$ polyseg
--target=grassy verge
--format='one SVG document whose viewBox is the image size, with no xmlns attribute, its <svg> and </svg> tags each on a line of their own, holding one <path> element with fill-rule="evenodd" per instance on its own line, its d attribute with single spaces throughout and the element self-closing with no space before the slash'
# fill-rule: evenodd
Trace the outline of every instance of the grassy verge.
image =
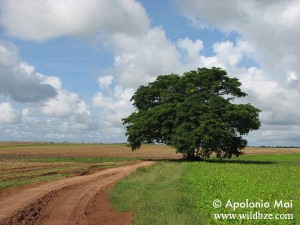
<svg viewBox="0 0 300 225">
<path fill-rule="evenodd" d="M 195 197 L 190 189 L 191 187 L 182 181 L 188 165 L 187 163 L 169 163 L 159 163 L 153 167 L 149 168 L 143 168 L 139 170 L 134 174 L 130 176 L 116 185 L 111 193 L 111 197 L 116 208 L 121 211 L 133 210 L 135 214 L 134 223 L 137 224 L 187 224 L 202 224 L 202 220 L 198 212 L 194 210 L 194 205 L 196 204 Z"/>
<path fill-rule="evenodd" d="M 225 160 L 221 163 L 213 159 L 205 162 L 196 162 L 192 163 L 184 162 L 162 162 L 152 168 L 142 170 L 122 181 L 116 185 L 111 194 L 111 197 L 115 207 L 120 210 L 132 210 L 135 216 L 134 220 L 134 224 L 187 224 L 191 225 L 195 224 L 300 224 L 300 154 L 292 155 L 273 155 L 247 156 L 237 160 Z M 245 214 L 251 211 L 263 213 L 282 214 L 293 214 L 294 220 L 231 220 L 227 219 L 215 220 L 214 213 L 230 213 Z M 230 207 L 224 207 L 228 200 L 232 202 L 244 202 L 248 199 L 251 202 L 266 202 L 270 203 L 270 208 L 239 208 L 234 210 Z M 275 200 L 293 201 L 292 207 L 287 208 L 281 207 L 273 208 Z M 219 208 L 214 208 L 212 204 L 215 199 L 219 199 L 224 204 Z"/>
</svg>

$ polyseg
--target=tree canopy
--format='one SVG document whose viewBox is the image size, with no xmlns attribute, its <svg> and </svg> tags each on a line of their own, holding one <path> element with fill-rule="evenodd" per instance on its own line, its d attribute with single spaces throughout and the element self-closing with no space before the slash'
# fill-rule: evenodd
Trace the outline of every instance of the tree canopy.
<svg viewBox="0 0 300 225">
<path fill-rule="evenodd" d="M 204 158 L 208 157 L 214 152 L 218 158 L 230 158 L 233 156 L 238 156 L 242 154 L 242 149 L 247 145 L 247 141 L 241 136 L 248 134 L 251 130 L 255 130 L 260 127 L 259 114 L 260 110 L 249 104 L 235 104 L 233 99 L 247 96 L 240 88 L 241 82 L 236 78 L 230 78 L 225 70 L 214 67 L 212 68 L 200 68 L 185 73 L 181 76 L 174 74 L 158 76 L 156 80 L 150 83 L 146 86 L 140 86 L 134 94 L 131 99 L 136 109 L 129 117 L 121 119 L 126 127 L 126 133 L 130 147 L 134 150 L 140 148 L 142 143 L 164 143 L 175 148 L 187 158 L 193 158 L 197 157 Z"/>
</svg>

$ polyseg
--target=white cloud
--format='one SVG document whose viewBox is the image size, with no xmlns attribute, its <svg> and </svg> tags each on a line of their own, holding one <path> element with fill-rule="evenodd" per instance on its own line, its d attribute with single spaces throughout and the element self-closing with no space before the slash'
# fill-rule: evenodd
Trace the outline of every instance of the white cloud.
<svg viewBox="0 0 300 225">
<path fill-rule="evenodd" d="M 42 79 L 42 83 L 44 84 L 48 84 L 55 88 L 57 90 L 61 89 L 62 87 L 62 83 L 59 77 L 51 76 L 45 76 L 41 74 L 38 74 L 41 79 Z"/>
<path fill-rule="evenodd" d="M 218 2 L 220 1 L 202 0 L 189 0 L 184 2 L 177 1 L 182 11 L 185 15 L 196 23 L 201 24 L 207 24 L 216 27 L 225 32 L 235 31 L 241 35 L 253 49 L 253 57 L 261 66 L 265 70 L 269 72 L 273 79 L 284 81 L 288 75 L 288 71 L 300 71 L 300 45 L 298 40 L 300 39 L 300 31 L 299 26 L 300 10 L 296 10 L 300 7 L 300 2 L 295 0 L 281 1 L 261 1 L 257 0 L 249 1 L 243 1 L 233 0 Z"/>
<path fill-rule="evenodd" d="M 127 117 L 133 110 L 133 106 L 131 105 L 130 100 L 135 91 L 131 88 L 124 88 L 119 85 L 117 85 L 113 88 L 113 92 L 109 93 L 104 93 L 100 91 L 96 93 L 92 100 L 94 106 L 100 108 L 101 111 L 100 116 L 102 125 L 108 128 L 113 128 L 120 129 L 122 128 L 121 123 L 121 118 Z"/>
<path fill-rule="evenodd" d="M 56 92 L 52 85 L 42 83 L 40 76 L 36 73 L 34 67 L 24 62 L 19 61 L 18 52 L 15 46 L 10 43 L 6 44 L 0 41 L 0 96 L 8 97 L 13 100 L 19 102 L 36 102 L 41 101 L 56 96 Z"/>
<path fill-rule="evenodd" d="M 178 47 L 182 49 L 186 50 L 187 54 L 191 57 L 197 57 L 203 48 L 204 47 L 203 44 L 202 40 L 198 40 L 200 39 L 193 41 L 186 37 L 185 39 L 182 39 L 178 41 L 177 42 Z"/>
<path fill-rule="evenodd" d="M 295 71 L 289 71 L 287 77 L 287 81 L 290 82 L 294 82 L 299 80 L 299 77 Z"/>
<path fill-rule="evenodd" d="M 17 48 L 10 43 L 0 43 L 0 101 L 4 101 L 0 106 L 0 127 L 2 140 L 36 140 L 53 140 L 54 137 L 61 136 L 59 140 L 72 139 L 75 141 L 80 138 L 79 132 L 83 133 L 96 132 L 98 126 L 84 101 L 80 99 L 79 95 L 64 88 L 59 77 L 53 76 L 47 76 L 37 72 L 35 67 L 25 62 L 20 62 Z M 19 110 L 17 111 L 12 107 L 12 103 Z"/>
<path fill-rule="evenodd" d="M 111 85 L 113 80 L 113 76 L 111 75 L 104 75 L 106 76 L 102 76 L 98 78 L 99 87 L 102 88 L 107 88 Z"/>
<path fill-rule="evenodd" d="M 244 43 L 246 42 L 238 41 L 236 46 L 233 45 L 235 44 L 230 41 L 225 41 L 227 42 L 219 42 L 214 44 L 213 46 L 213 50 L 217 55 L 217 56 L 221 62 L 228 66 L 237 66 L 238 63 L 242 61 L 242 60 L 245 55 L 247 48 L 245 50 L 244 47 L 248 45 Z"/>
<path fill-rule="evenodd" d="M 180 67 L 185 68 L 181 71 L 187 71 L 195 69 L 198 67 L 207 67 L 209 68 L 215 66 L 223 68 L 229 70 L 229 72 L 233 72 L 237 69 L 238 65 L 242 60 L 251 56 L 253 52 L 252 48 L 245 40 L 237 39 L 235 43 L 230 41 L 218 42 L 214 43 L 212 47 L 214 55 L 210 56 L 204 56 L 201 51 L 203 47 L 203 43 L 201 39 L 193 40 L 186 38 L 185 39 L 177 41 L 177 46 L 180 53 L 181 58 L 181 62 Z"/>
<path fill-rule="evenodd" d="M 35 70 L 35 67 L 26 63 L 27 62 L 20 62 L 19 64 L 20 70 L 25 72 L 25 74 L 33 74 Z"/>
<path fill-rule="evenodd" d="M 17 64 L 19 59 L 18 60 L 18 55 L 17 48 L 11 43 L 5 43 L 1 41 L 0 42 L 0 66 L 3 67 L 12 67 Z"/>
<path fill-rule="evenodd" d="M 89 36 L 99 32 L 110 33 L 119 32 L 140 34 L 146 31 L 149 25 L 149 20 L 144 9 L 139 2 L 132 0 L 117 0 L 113 1 L 99 0 L 62 0 L 58 1 L 54 0 L 2 0 L 0 3 L 1 12 L 0 17 L 1 24 L 5 29 L 8 34 L 26 40 L 41 41 L 64 36 Z"/>
<path fill-rule="evenodd" d="M 125 87 L 137 87 L 142 84 L 145 84 L 155 79 L 157 75 L 177 72 L 181 69 L 178 53 L 176 47 L 166 36 L 164 30 L 160 27 L 156 27 L 148 30 L 148 32 L 141 36 L 137 36 L 128 34 L 120 33 L 101 37 L 101 41 L 106 43 L 108 47 L 113 48 L 115 57 L 114 58 L 114 66 L 113 71 L 116 76 L 116 82 Z"/>
<path fill-rule="evenodd" d="M 67 90 L 58 90 L 58 94 L 57 96 L 46 101 L 42 107 L 41 108 L 41 112 L 45 115 L 53 117 L 67 118 L 79 111 L 81 100 L 80 100 L 78 95 L 74 93 L 66 91 Z"/>
<path fill-rule="evenodd" d="M 79 95 L 77 93 L 71 92 L 63 88 L 61 80 L 57 77 L 51 76 L 52 77 L 40 75 L 43 80 L 43 83 L 48 84 L 54 86 L 58 94 L 53 98 L 46 101 L 42 104 L 40 104 L 40 111 L 42 115 L 52 118 L 59 119 L 65 121 L 65 125 L 67 126 L 69 131 L 77 132 L 81 130 L 81 131 L 86 130 L 95 130 L 97 127 L 97 125 L 91 114 L 91 113 L 88 109 L 88 107 L 84 101 L 80 99 Z"/>
<path fill-rule="evenodd" d="M 19 119 L 19 113 L 12 108 L 10 104 L 11 103 L 5 102 L 4 103 L 0 103 L 0 124 L 7 123 L 16 123 Z"/>
</svg>

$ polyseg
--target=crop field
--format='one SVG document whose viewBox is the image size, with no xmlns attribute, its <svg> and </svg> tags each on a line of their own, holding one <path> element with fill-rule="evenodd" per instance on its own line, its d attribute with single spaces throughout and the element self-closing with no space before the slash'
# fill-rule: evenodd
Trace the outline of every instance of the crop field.
<svg viewBox="0 0 300 225">
<path fill-rule="evenodd" d="M 0 190 L 5 188 L 21 186 L 35 182 L 59 179 L 65 177 L 83 174 L 102 169 L 112 167 L 124 165 L 139 160 L 161 160 L 178 159 L 182 158 L 182 154 L 177 154 L 175 150 L 163 145 L 145 145 L 140 149 L 134 152 L 124 144 L 79 144 L 57 143 L 34 143 L 2 142 L 0 145 Z M 262 148 L 249 148 L 244 151 L 248 154 L 271 154 L 284 152 L 285 153 L 295 153 L 300 150 L 296 148 L 290 148 L 284 149 L 272 148 L 268 149 Z"/>
<path fill-rule="evenodd" d="M 114 144 L 110 145 L 96 144 L 65 144 L 43 143 L 8 143 L 4 142 L 0 144 L 0 190 L 11 187 L 15 187 L 37 182 L 53 180 L 71 176 L 86 174 L 91 173 L 98 170 L 130 164 L 139 160 L 156 159 L 172 159 L 181 158 L 181 154 L 176 154 L 175 150 L 164 146 L 156 146 L 144 145 L 139 151 L 133 152 L 124 144 Z"/>
<path fill-rule="evenodd" d="M 163 145 L 145 145 L 137 151 L 131 151 L 131 149 L 124 144 L 80 144 L 58 143 L 12 143 L 2 142 L 0 145 L 0 155 L 3 156 L 7 155 L 8 156 L 43 157 L 110 157 L 129 157 L 134 158 L 134 157 L 146 159 L 147 158 L 158 159 L 181 158 L 181 154 L 176 154 L 176 151 L 173 149 Z"/>
<path fill-rule="evenodd" d="M 237 160 L 225 160 L 221 162 L 213 159 L 202 162 L 161 162 L 150 168 L 141 170 L 125 179 L 116 185 L 111 194 L 111 198 L 116 209 L 123 211 L 132 210 L 135 215 L 134 224 L 257 224 L 300 224 L 300 153 L 292 154 L 275 154 L 249 155 Z M 220 214 L 232 214 L 246 216 L 251 214 L 282 216 L 286 219 L 225 219 L 219 218 Z M 247 201 L 259 203 L 258 207 L 253 208 L 242 205 Z M 220 207 L 213 207 L 214 200 L 223 202 Z M 234 208 L 229 205 L 234 202 L 241 203 L 239 207 Z M 274 206 L 275 201 L 288 203 L 284 206 L 278 205 Z M 230 199 L 231 203 L 227 204 Z"/>
<path fill-rule="evenodd" d="M 136 164 L 138 162 L 149 160 L 156 161 L 155 165 L 147 168 L 141 168 L 136 172 L 118 183 L 112 190 L 110 197 L 114 209 L 121 212 L 133 212 L 133 224 L 256 224 L 300 224 L 300 148 L 245 148 L 246 155 L 236 159 L 219 161 L 213 158 L 202 162 L 187 162 L 180 160 L 182 156 L 173 149 L 163 145 L 145 145 L 140 149 L 133 152 L 124 144 L 79 144 L 57 143 L 14 143 L 2 142 L 0 146 L 0 197 L 9 194 L 11 190 L 26 188 L 40 184 L 69 177 L 75 177 L 94 173 L 104 169 Z M 235 202 L 251 201 L 272 203 L 276 200 L 280 201 L 293 202 L 292 207 L 250 209 L 253 212 L 280 214 L 293 214 L 293 220 L 267 220 L 215 219 L 213 214 L 224 213 L 249 213 L 249 209 L 241 208 L 234 209 L 224 206 L 228 200 Z M 215 199 L 222 201 L 222 207 L 216 209 L 212 204 Z"/>
</svg>

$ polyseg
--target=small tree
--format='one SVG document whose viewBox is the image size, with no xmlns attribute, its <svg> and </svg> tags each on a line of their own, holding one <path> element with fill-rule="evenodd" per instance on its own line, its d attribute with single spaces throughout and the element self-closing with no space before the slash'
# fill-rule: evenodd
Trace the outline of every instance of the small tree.
<svg viewBox="0 0 300 225">
<path fill-rule="evenodd" d="M 259 114 L 260 110 L 254 107 L 250 104 L 235 104 L 231 102 L 236 98 L 243 97 L 247 95 L 240 88 L 241 84 L 237 78 L 229 78 L 225 70 L 214 67 L 210 69 L 206 68 L 199 68 L 194 71 L 187 72 L 182 76 L 174 74 L 158 76 L 156 80 L 150 83 L 146 86 L 140 86 L 134 94 L 131 100 L 136 109 L 136 111 L 126 118 L 122 119 L 124 125 L 126 125 L 126 132 L 129 144 L 133 150 L 140 148 L 142 143 L 164 143 L 175 148 L 179 152 L 189 159 L 202 158 L 207 158 L 214 152 L 218 158 L 229 158 L 243 154 L 242 149 L 247 145 L 247 141 L 241 137 L 252 130 L 256 130 L 260 127 Z"/>
</svg>

